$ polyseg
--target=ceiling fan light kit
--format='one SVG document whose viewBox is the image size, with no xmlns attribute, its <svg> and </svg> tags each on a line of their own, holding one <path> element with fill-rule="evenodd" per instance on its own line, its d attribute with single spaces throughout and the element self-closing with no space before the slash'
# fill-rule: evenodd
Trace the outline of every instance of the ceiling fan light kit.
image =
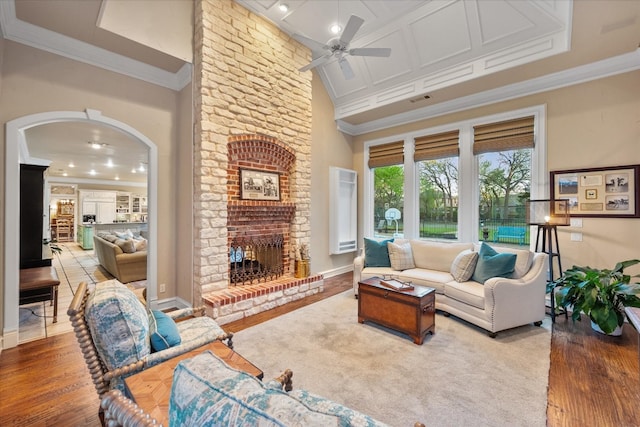
<svg viewBox="0 0 640 427">
<path fill-rule="evenodd" d="M 343 32 L 340 37 L 331 39 L 325 44 L 313 40 L 299 34 L 294 34 L 292 38 L 309 47 L 314 51 L 326 51 L 326 53 L 314 59 L 307 65 L 299 69 L 300 73 L 306 71 L 324 64 L 332 58 L 336 58 L 344 77 L 348 80 L 354 78 L 355 75 L 351 66 L 345 57 L 350 56 L 389 57 L 391 53 L 391 48 L 357 48 L 349 49 L 349 45 L 353 38 L 364 22 L 363 19 L 355 15 L 351 15 Z"/>
</svg>

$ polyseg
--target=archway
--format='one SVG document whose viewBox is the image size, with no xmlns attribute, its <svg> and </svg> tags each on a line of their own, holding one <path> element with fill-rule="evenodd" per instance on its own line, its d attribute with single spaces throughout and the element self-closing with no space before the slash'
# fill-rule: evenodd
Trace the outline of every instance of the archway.
<svg viewBox="0 0 640 427">
<path fill-rule="evenodd" d="M 5 196 L 4 265 L 4 297 L 3 348 L 10 348 L 18 345 L 19 312 L 19 228 L 15 224 L 19 224 L 20 186 L 20 164 L 21 158 L 20 147 L 25 139 L 25 131 L 30 128 L 51 123 L 78 121 L 104 125 L 120 131 L 146 145 L 149 150 L 148 181 L 148 210 L 150 214 L 148 218 L 149 246 L 147 253 L 147 283 L 157 283 L 157 220 L 155 214 L 157 210 L 157 179 L 158 151 L 156 146 L 151 140 L 135 129 L 125 123 L 103 116 L 100 111 L 87 109 L 83 112 L 65 111 L 46 112 L 26 116 L 7 122 L 5 141 L 6 148 L 5 165 Z M 157 296 L 157 291 L 154 286 L 147 288 L 147 296 L 152 302 Z"/>
</svg>

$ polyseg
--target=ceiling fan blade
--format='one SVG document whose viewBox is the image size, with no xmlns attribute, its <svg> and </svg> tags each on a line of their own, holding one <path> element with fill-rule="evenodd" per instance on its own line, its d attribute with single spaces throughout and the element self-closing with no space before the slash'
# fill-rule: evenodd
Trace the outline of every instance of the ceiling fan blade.
<svg viewBox="0 0 640 427">
<path fill-rule="evenodd" d="M 338 61 L 339 65 L 346 80 L 349 80 L 355 77 L 354 73 L 349 63 L 346 59 L 347 58 L 340 58 Z"/>
<path fill-rule="evenodd" d="M 305 66 L 299 69 L 300 73 L 311 69 L 323 64 L 324 63 L 331 57 L 331 54 L 327 54 L 317 58 Z"/>
<path fill-rule="evenodd" d="M 355 15 L 351 15 L 347 24 L 345 28 L 340 37 L 340 42 L 344 45 L 348 45 L 351 41 L 364 22 L 363 19 Z"/>
<path fill-rule="evenodd" d="M 349 54 L 353 56 L 362 56 L 383 57 L 389 57 L 391 53 L 391 48 L 355 48 L 349 50 Z"/>
<path fill-rule="evenodd" d="M 316 41 L 307 37 L 303 36 L 299 34 L 293 34 L 292 37 L 293 38 L 311 49 L 315 51 L 324 50 L 328 49 L 328 46 L 322 43 Z"/>
</svg>

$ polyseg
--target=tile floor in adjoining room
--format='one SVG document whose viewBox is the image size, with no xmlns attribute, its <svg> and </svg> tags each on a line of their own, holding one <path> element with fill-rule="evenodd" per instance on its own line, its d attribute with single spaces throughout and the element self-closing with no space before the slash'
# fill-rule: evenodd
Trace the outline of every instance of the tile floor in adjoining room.
<svg viewBox="0 0 640 427">
<path fill-rule="evenodd" d="M 19 344 L 68 332 L 73 330 L 66 312 L 78 286 L 82 281 L 86 281 L 91 290 L 98 282 L 114 278 L 105 269 L 100 266 L 93 250 L 84 250 L 76 242 L 59 243 L 62 251 L 54 256 L 52 264 L 56 269 L 60 282 L 58 289 L 58 311 L 57 322 L 53 324 L 53 305 L 49 302 L 41 302 L 23 305 L 19 306 Z"/>
</svg>

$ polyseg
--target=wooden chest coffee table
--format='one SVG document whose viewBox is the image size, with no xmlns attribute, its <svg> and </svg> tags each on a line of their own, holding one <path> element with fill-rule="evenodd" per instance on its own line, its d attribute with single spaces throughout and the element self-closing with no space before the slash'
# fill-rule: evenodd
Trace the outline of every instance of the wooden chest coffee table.
<svg viewBox="0 0 640 427">
<path fill-rule="evenodd" d="M 435 289 L 421 286 L 414 285 L 414 289 L 409 291 L 398 291 L 380 284 L 380 278 L 375 277 L 359 282 L 358 295 L 358 323 L 370 321 L 407 334 L 412 338 L 415 344 L 421 345 L 427 333 L 435 333 Z"/>
<path fill-rule="evenodd" d="M 256 377 L 262 381 L 264 373 L 247 360 L 221 342 L 216 341 L 171 359 L 124 379 L 125 385 L 130 395 L 138 406 L 164 426 L 168 426 L 168 417 L 169 401 L 175 367 L 182 360 L 193 357 L 207 350 L 211 351 L 217 356 L 223 360 L 231 367 L 245 372 Z"/>
</svg>

